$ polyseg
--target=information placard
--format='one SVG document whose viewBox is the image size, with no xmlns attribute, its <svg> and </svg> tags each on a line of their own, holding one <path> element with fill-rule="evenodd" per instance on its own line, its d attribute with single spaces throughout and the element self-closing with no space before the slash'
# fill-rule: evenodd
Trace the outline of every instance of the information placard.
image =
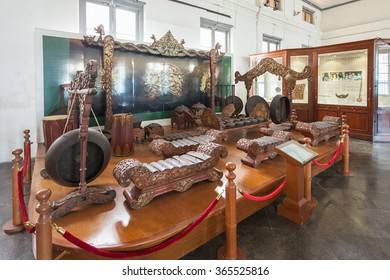
<svg viewBox="0 0 390 280">
<path fill-rule="evenodd" d="M 303 166 L 305 165 L 313 159 L 319 155 L 315 152 L 300 144 L 296 141 L 295 140 L 291 140 L 276 147 L 275 148 L 276 152 L 281 155 L 285 157 L 286 159 L 294 164 L 299 166 Z"/>
</svg>

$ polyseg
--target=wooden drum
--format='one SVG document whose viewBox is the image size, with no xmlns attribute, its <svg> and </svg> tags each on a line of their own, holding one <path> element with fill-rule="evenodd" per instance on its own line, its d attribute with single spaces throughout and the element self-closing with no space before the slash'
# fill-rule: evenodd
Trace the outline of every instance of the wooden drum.
<svg viewBox="0 0 390 280">
<path fill-rule="evenodd" d="M 67 115 L 54 115 L 50 116 L 46 116 L 42 118 L 43 130 L 44 139 L 45 147 L 46 151 L 47 151 L 55 140 L 64 134 L 64 130 L 66 123 L 67 119 Z"/>
<path fill-rule="evenodd" d="M 111 135 L 111 148 L 113 156 L 126 156 L 132 154 L 134 150 L 133 143 L 134 145 L 134 137 L 132 119 L 132 114 L 126 113 L 120 114 L 113 114 L 113 121 Z"/>
</svg>

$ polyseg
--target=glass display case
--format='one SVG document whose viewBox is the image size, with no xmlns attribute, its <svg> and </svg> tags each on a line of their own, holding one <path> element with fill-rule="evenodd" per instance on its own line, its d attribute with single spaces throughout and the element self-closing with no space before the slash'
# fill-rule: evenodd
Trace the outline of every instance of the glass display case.
<svg viewBox="0 0 390 280">
<path fill-rule="evenodd" d="M 361 49 L 357 50 L 338 52 L 332 52 L 318 55 L 318 85 L 317 104 L 334 105 L 357 106 L 367 107 L 367 86 L 368 54 L 367 49 Z"/>
<path fill-rule="evenodd" d="M 311 66 L 313 70 L 312 79 L 297 80 L 291 95 L 292 107 L 296 112 L 299 121 L 306 122 L 312 122 L 321 120 L 326 116 L 335 116 L 339 117 L 346 116 L 351 138 L 373 141 L 390 141 L 390 68 L 389 64 L 390 56 L 390 39 L 375 38 L 366 40 L 307 48 L 281 50 L 265 53 L 250 55 L 250 63 L 251 69 L 265 57 L 270 57 L 294 71 L 301 72 L 306 65 Z M 253 84 L 251 94 L 259 95 L 269 100 L 279 92 L 284 95 L 288 95 L 285 80 L 271 74 L 267 73 L 258 77 Z"/>
<path fill-rule="evenodd" d="M 296 81 L 296 85 L 292 93 L 292 102 L 296 104 L 301 103 L 306 105 L 309 101 L 309 83 L 308 79 L 304 79 L 306 80 L 298 80 Z M 290 68 L 295 71 L 299 72 L 303 71 L 304 67 L 308 65 L 309 65 L 309 55 L 298 55 L 296 56 L 291 56 L 290 59 Z"/>
</svg>

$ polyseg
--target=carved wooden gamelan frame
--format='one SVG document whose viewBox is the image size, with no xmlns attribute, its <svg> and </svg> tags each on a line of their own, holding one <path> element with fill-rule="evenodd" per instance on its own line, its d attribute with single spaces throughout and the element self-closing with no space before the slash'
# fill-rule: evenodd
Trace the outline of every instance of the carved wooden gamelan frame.
<svg viewBox="0 0 390 280">
<path fill-rule="evenodd" d="M 311 66 L 305 66 L 302 72 L 298 72 L 291 69 L 275 61 L 274 59 L 268 57 L 263 59 L 253 68 L 248 71 L 242 75 L 237 71 L 235 73 L 235 81 L 236 85 L 239 81 L 244 81 L 247 92 L 247 100 L 249 97 L 249 93 L 253 83 L 253 79 L 267 72 L 271 73 L 280 77 L 284 79 L 286 83 L 287 96 L 291 104 L 292 97 L 292 93 L 297 80 L 311 79 L 313 71 Z"/>
<path fill-rule="evenodd" d="M 170 57 L 181 57 L 200 58 L 206 60 L 210 60 L 210 82 L 213 86 L 215 79 L 215 64 L 225 55 L 218 50 L 222 47 L 218 44 L 208 52 L 200 50 L 186 49 L 184 47 L 185 42 L 183 38 L 179 43 L 169 30 L 161 39 L 157 40 L 154 34 L 150 37 L 155 41 L 151 45 L 128 43 L 122 43 L 114 40 L 114 38 L 110 35 L 105 36 L 103 25 L 100 25 L 94 29 L 99 35 L 96 41 L 94 36 L 84 36 L 83 44 L 89 46 L 98 47 L 103 49 L 103 64 L 102 89 L 106 95 L 105 128 L 106 131 L 111 131 L 113 118 L 112 103 L 112 80 L 113 64 L 114 50 L 142 53 L 146 54 Z M 215 88 L 211 85 L 210 90 L 212 109 L 214 109 Z"/>
</svg>

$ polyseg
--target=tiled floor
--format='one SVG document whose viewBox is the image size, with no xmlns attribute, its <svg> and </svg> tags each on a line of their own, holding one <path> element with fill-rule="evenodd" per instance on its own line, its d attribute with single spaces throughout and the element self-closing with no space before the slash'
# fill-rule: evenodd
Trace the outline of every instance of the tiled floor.
<svg viewBox="0 0 390 280">
<path fill-rule="evenodd" d="M 238 245 L 246 254 L 246 259 L 290 260 L 309 259 L 330 260 L 367 260 L 390 259 L 390 143 L 374 143 L 351 139 L 350 168 L 354 175 L 353 177 L 345 177 L 334 171 L 341 163 L 313 178 L 312 194 L 320 204 L 314 209 L 312 218 L 303 226 L 297 225 L 278 215 L 274 204 L 260 211 L 238 224 Z M 6 260 L 23 259 L 34 259 L 31 248 L 31 235 L 26 232 L 8 235 L 0 231 L 0 259 Z M 11 192 L 10 163 L 0 163 L 0 170 L 0 225 L 4 225 L 11 217 Z M 182 259 L 216 259 L 216 250 L 225 243 L 225 236 L 222 234 L 186 256 Z"/>
</svg>

